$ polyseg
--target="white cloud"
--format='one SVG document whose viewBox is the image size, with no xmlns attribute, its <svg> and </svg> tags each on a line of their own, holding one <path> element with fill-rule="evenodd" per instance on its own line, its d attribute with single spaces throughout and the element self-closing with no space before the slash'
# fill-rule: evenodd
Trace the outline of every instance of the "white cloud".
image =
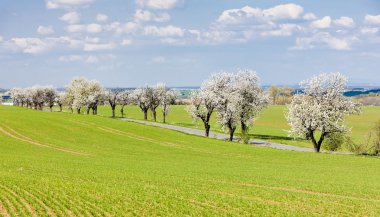
<svg viewBox="0 0 380 217">
<path fill-rule="evenodd" d="M 95 63 L 99 61 L 99 59 L 95 56 L 88 56 L 85 61 L 85 63 Z"/>
<path fill-rule="evenodd" d="M 184 35 L 184 30 L 181 28 L 170 25 L 168 26 L 163 27 L 151 26 L 146 26 L 144 29 L 144 33 L 147 35 L 162 37 L 183 37 Z"/>
<path fill-rule="evenodd" d="M 116 44 L 114 43 L 85 43 L 84 46 L 84 51 L 93 51 L 106 50 L 110 50 L 115 48 L 116 46 Z"/>
<path fill-rule="evenodd" d="M 116 33 L 117 34 L 131 33 L 136 31 L 140 27 L 139 24 L 138 24 L 134 22 L 121 23 L 119 22 L 113 22 L 113 23 L 106 25 L 105 28 L 108 31 L 112 31 Z"/>
<path fill-rule="evenodd" d="M 53 45 L 51 42 L 46 42 L 42 40 L 39 38 L 12 38 L 11 40 L 7 42 L 5 46 L 6 48 L 15 52 L 20 51 L 24 53 L 33 54 L 37 54 L 42 53 L 51 49 Z"/>
<path fill-rule="evenodd" d="M 58 59 L 59 61 L 64 62 L 82 62 L 92 64 L 92 63 L 96 63 L 100 61 L 110 61 L 116 58 L 114 55 L 110 54 L 105 54 L 107 55 L 97 55 L 99 56 L 92 55 L 86 56 L 88 55 L 72 55 L 60 56 Z"/>
<path fill-rule="evenodd" d="M 163 13 L 155 14 L 149 11 L 145 10 L 137 9 L 134 15 L 135 20 L 137 21 L 148 22 L 152 21 L 157 22 L 166 22 L 170 20 L 170 16 L 169 14 L 165 12 Z"/>
<path fill-rule="evenodd" d="M 128 46 L 132 44 L 132 40 L 128 39 L 124 39 L 123 41 L 122 39 L 121 45 L 124 46 Z"/>
<path fill-rule="evenodd" d="M 136 0 L 136 4 L 140 7 L 146 7 L 151 9 L 168 10 L 173 8 L 181 4 L 182 2 L 182 0 Z"/>
<path fill-rule="evenodd" d="M 93 2 L 93 0 L 45 0 L 46 4 L 46 6 L 48 9 L 52 9 L 65 8 L 63 9 L 79 7 L 83 6 L 87 6 Z"/>
<path fill-rule="evenodd" d="M 83 57 L 79 55 L 70 55 L 66 56 L 60 56 L 58 59 L 59 61 L 64 62 L 69 62 L 82 61 L 83 59 Z"/>
<path fill-rule="evenodd" d="M 309 25 L 313 28 L 321 29 L 328 28 L 332 25 L 331 24 L 332 21 L 330 16 L 326 16 L 321 19 L 313 21 L 313 22 Z"/>
<path fill-rule="evenodd" d="M 84 25 L 74 24 L 76 25 L 69 25 L 65 27 L 65 30 L 68 32 L 72 33 L 76 33 L 84 31 L 86 28 L 86 26 Z"/>
<path fill-rule="evenodd" d="M 308 20 L 313 20 L 317 19 L 316 15 L 313 13 L 306 13 L 303 17 L 303 19 Z"/>
<path fill-rule="evenodd" d="M 4 40 L 2 36 L 0 36 L 0 42 L 4 42 L 2 41 Z"/>
<path fill-rule="evenodd" d="M 73 49 L 78 49 L 82 47 L 83 47 L 83 43 L 84 43 L 82 40 L 74 39 L 70 37 L 66 36 L 62 36 L 57 39 L 60 43 L 67 44 L 66 46 Z"/>
<path fill-rule="evenodd" d="M 65 14 L 59 18 L 61 20 L 69 23 L 70 24 L 74 24 L 79 22 L 80 20 L 80 14 L 76 12 L 69 12 Z"/>
<path fill-rule="evenodd" d="M 103 29 L 104 28 L 100 25 L 95 23 L 91 23 L 93 24 L 85 25 L 78 24 L 70 25 L 66 26 L 65 29 L 67 32 L 72 33 L 86 32 L 91 33 L 98 33 L 102 31 Z"/>
<path fill-rule="evenodd" d="M 37 28 L 37 32 L 42 35 L 45 35 L 54 33 L 53 27 L 51 26 L 40 26 Z"/>
<path fill-rule="evenodd" d="M 264 10 L 263 11 L 264 16 L 274 20 L 285 19 L 298 19 L 303 12 L 303 8 L 301 6 L 294 4 L 284 4 L 282 5 L 278 5 L 274 7 Z"/>
<path fill-rule="evenodd" d="M 333 21 L 335 25 L 337 25 L 343 27 L 354 27 L 355 25 L 354 20 L 352 18 L 343 16 L 341 17 L 340 18 Z"/>
<path fill-rule="evenodd" d="M 105 14 L 97 14 L 96 16 L 96 20 L 99 22 L 104 22 L 108 20 L 108 16 Z"/>
<path fill-rule="evenodd" d="M 282 5 L 278 5 L 274 7 L 267 9 L 263 10 L 259 8 L 255 8 L 248 6 L 246 6 L 240 9 L 231 9 L 223 11 L 219 17 L 217 21 L 222 24 L 238 24 L 250 22 L 265 22 L 277 20 L 290 19 L 298 19 L 303 12 L 303 8 L 301 6 L 294 4 L 284 4 Z"/>
<path fill-rule="evenodd" d="M 84 41 L 87 43 L 99 43 L 100 42 L 100 38 L 96 37 L 86 37 Z"/>
<path fill-rule="evenodd" d="M 231 31 L 216 30 L 212 30 L 210 31 L 204 32 L 202 35 L 202 37 L 206 43 L 211 44 L 216 44 L 220 43 L 229 42 L 233 41 L 233 40 L 236 35 L 236 33 Z"/>
<path fill-rule="evenodd" d="M 377 27 L 362 27 L 360 31 L 361 31 L 362 34 L 374 34 L 378 32 L 379 32 L 379 28 Z"/>
<path fill-rule="evenodd" d="M 102 26 L 98 24 L 93 23 L 88 25 L 87 26 L 86 31 L 90 33 L 98 33 L 102 31 Z"/>
<path fill-rule="evenodd" d="M 362 56 L 369 57 L 377 59 L 380 59 L 380 53 L 370 52 L 364 52 L 360 54 Z"/>
<path fill-rule="evenodd" d="M 162 64 L 167 62 L 167 59 L 166 58 L 161 56 L 157 56 L 157 57 L 152 58 L 150 62 L 150 63 L 157 64 Z"/>
<path fill-rule="evenodd" d="M 266 31 L 261 33 L 262 36 L 291 36 L 294 32 L 302 29 L 303 28 L 296 24 L 281 24 L 278 29 L 274 30 Z"/>
<path fill-rule="evenodd" d="M 373 25 L 380 25 L 380 15 L 369 15 L 367 14 L 364 19 L 364 21 L 366 24 Z"/>
<path fill-rule="evenodd" d="M 296 39 L 296 46 L 292 49 L 311 49 L 321 45 L 336 50 L 347 50 L 351 49 L 351 45 L 358 40 L 356 37 L 348 37 L 338 38 L 333 36 L 329 33 L 325 32 L 321 32 L 309 37 L 301 37 Z"/>
</svg>

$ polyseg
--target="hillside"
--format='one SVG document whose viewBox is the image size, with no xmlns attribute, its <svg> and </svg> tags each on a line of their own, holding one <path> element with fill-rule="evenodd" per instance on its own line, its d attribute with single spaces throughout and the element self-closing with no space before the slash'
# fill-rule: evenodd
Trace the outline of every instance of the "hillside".
<svg viewBox="0 0 380 217">
<path fill-rule="evenodd" d="M 217 215 L 268 216 L 274 213 L 280 216 L 310 216 L 343 215 L 376 216 L 380 211 L 380 187 L 379 158 L 338 155 L 292 152 L 258 147 L 188 135 L 168 130 L 96 116 L 76 115 L 55 112 L 51 113 L 0 105 L 0 215 L 40 216 L 47 214 L 53 216 L 99 215 L 106 216 L 124 216 L 129 215 L 146 216 L 159 215 L 163 216 L 172 215 L 213 216 Z"/>
</svg>

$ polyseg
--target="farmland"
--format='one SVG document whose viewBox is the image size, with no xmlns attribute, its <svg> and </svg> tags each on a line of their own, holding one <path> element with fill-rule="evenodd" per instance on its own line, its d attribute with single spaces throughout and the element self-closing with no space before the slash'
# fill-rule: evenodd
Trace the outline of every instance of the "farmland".
<svg viewBox="0 0 380 217">
<path fill-rule="evenodd" d="M 309 141 L 299 140 L 293 140 L 293 138 L 288 137 L 288 133 L 289 127 L 285 118 L 285 113 L 286 107 L 282 105 L 271 105 L 263 111 L 261 115 L 259 116 L 250 132 L 253 138 L 302 147 L 312 147 Z M 365 142 L 368 132 L 373 126 L 376 121 L 380 120 L 380 107 L 369 106 L 363 107 L 361 115 L 352 115 L 347 117 L 347 124 L 352 129 L 351 136 L 355 142 Z M 171 111 L 167 119 L 167 123 L 170 124 L 187 127 L 200 129 L 204 129 L 203 122 L 195 122 L 186 111 L 183 105 L 171 106 Z M 129 106 L 125 109 L 127 118 L 138 119 L 142 120 L 143 116 L 139 108 L 135 106 Z M 106 117 L 110 116 L 111 112 L 109 106 L 104 106 L 99 108 L 99 114 Z M 211 130 L 214 131 L 223 132 L 220 126 L 218 126 L 215 120 L 215 112 L 211 120 Z M 160 111 L 158 111 L 158 122 L 162 121 L 162 116 Z M 120 115 L 119 108 L 117 110 L 117 114 Z"/>
<path fill-rule="evenodd" d="M 195 216 L 232 215 L 250 215 L 265 216 L 274 215 L 307 216 L 346 215 L 376 216 L 380 211 L 380 176 L 378 172 L 379 158 L 368 157 L 307 153 L 285 151 L 227 142 L 204 138 L 153 127 L 98 116 L 76 115 L 55 112 L 51 113 L 21 108 L 0 106 L 0 213 L 6 216 L 18 213 L 22 216 L 54 215 L 58 216 L 91 215 L 117 216 L 134 215 L 191 215 Z M 182 115 L 173 109 L 172 118 Z M 133 115 L 132 108 L 128 110 L 129 115 Z"/>
</svg>

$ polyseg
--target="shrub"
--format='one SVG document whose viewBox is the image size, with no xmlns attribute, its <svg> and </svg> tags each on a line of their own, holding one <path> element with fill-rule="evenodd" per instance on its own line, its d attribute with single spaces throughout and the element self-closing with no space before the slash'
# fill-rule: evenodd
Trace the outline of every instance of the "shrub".
<svg viewBox="0 0 380 217">
<path fill-rule="evenodd" d="M 341 148 L 342 145 L 345 144 L 348 139 L 347 135 L 343 133 L 334 133 L 328 135 L 323 143 L 323 149 L 330 151 L 336 151 Z"/>
<path fill-rule="evenodd" d="M 357 154 L 368 155 L 380 155 L 380 121 L 378 121 L 372 129 L 367 135 L 364 143 L 358 144 L 354 143 L 351 139 L 348 141 L 347 146 L 348 150 Z"/>
<path fill-rule="evenodd" d="M 375 125 L 372 131 L 374 138 L 372 144 L 372 149 L 373 155 L 380 155 L 380 121 L 378 121 Z"/>
</svg>

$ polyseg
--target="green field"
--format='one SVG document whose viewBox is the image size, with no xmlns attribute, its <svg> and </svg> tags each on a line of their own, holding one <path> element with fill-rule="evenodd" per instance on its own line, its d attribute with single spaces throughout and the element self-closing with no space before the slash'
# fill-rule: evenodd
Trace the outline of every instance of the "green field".
<svg viewBox="0 0 380 217">
<path fill-rule="evenodd" d="M 233 143 L 189 135 L 168 130 L 97 116 L 93 116 L 43 112 L 22 108 L 0 106 L 0 215 L 23 216 L 75 216 L 79 215 L 90 216 L 102 215 L 107 216 L 169 216 L 187 215 L 196 216 L 326 216 L 378 216 L 380 212 L 380 175 L 379 171 L 380 159 L 371 157 L 293 152 Z M 174 109 L 171 118 L 176 117 Z"/>
<path fill-rule="evenodd" d="M 272 105 L 265 109 L 256 121 L 254 126 L 250 131 L 252 138 L 264 140 L 302 147 L 307 147 L 312 148 L 312 145 L 310 141 L 300 140 L 295 140 L 291 137 L 288 137 L 288 133 L 289 127 L 285 118 L 285 113 L 286 107 L 282 105 Z M 360 143 L 365 141 L 369 131 L 374 125 L 376 121 L 380 121 L 380 107 L 371 107 L 363 107 L 362 113 L 359 115 L 352 115 L 347 118 L 347 124 L 352 130 L 351 135 L 354 141 Z M 199 129 L 204 129 L 202 122 L 194 122 L 193 120 L 185 110 L 185 106 L 181 105 L 171 106 L 171 111 L 167 119 L 167 123 L 170 124 Z M 143 119 L 143 115 L 137 106 L 128 106 L 126 109 L 126 117 L 136 119 Z M 99 108 L 99 114 L 107 117 L 111 115 L 111 111 L 108 105 Z M 216 124 L 215 117 L 215 112 L 211 120 L 211 130 L 214 131 L 222 132 L 221 127 Z M 162 122 L 162 117 L 160 110 L 158 113 L 158 121 Z M 117 110 L 117 115 L 120 115 L 119 108 Z"/>
</svg>

